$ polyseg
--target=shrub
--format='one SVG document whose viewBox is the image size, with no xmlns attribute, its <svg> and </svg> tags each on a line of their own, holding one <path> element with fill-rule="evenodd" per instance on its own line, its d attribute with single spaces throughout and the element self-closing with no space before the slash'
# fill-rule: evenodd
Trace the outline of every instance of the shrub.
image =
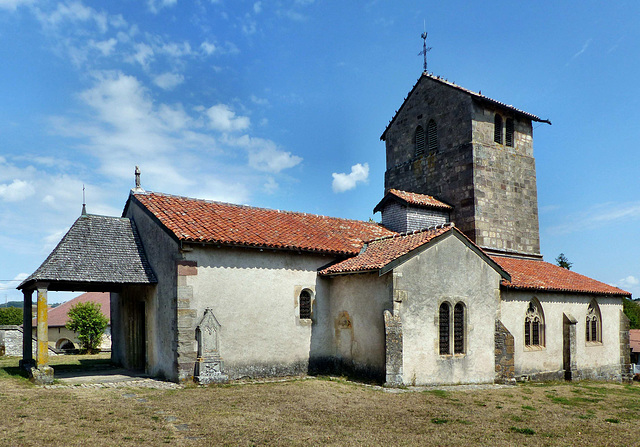
<svg viewBox="0 0 640 447">
<path fill-rule="evenodd" d="M 21 325 L 23 322 L 23 312 L 22 308 L 12 307 L 5 308 L 0 308 L 0 325 Z"/>
<path fill-rule="evenodd" d="M 69 319 L 66 325 L 67 329 L 71 330 L 78 333 L 78 338 L 82 345 L 82 351 L 90 353 L 98 353 L 100 343 L 105 330 L 108 324 L 108 320 L 102 313 L 100 304 L 88 301 L 84 303 L 79 303 L 71 308 L 68 313 Z"/>
</svg>

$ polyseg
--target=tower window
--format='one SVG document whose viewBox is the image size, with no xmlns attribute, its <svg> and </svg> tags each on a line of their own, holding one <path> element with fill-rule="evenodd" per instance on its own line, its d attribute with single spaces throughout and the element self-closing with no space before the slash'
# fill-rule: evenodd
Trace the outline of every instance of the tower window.
<svg viewBox="0 0 640 447">
<path fill-rule="evenodd" d="M 506 133 L 505 135 L 506 145 L 512 147 L 514 146 L 514 120 L 510 118 L 509 117 L 506 121 Z"/>
<path fill-rule="evenodd" d="M 311 296 L 310 291 L 304 290 L 300 293 L 299 300 L 299 315 L 300 319 L 311 319 Z"/>
<path fill-rule="evenodd" d="M 501 144 L 503 143 L 502 134 L 502 118 L 499 114 L 495 114 L 494 123 L 494 142 Z"/>
<path fill-rule="evenodd" d="M 428 124 L 427 131 L 428 149 L 429 153 L 435 153 L 438 149 L 438 145 L 437 126 L 434 120 L 430 120 Z"/>
<path fill-rule="evenodd" d="M 443 302 L 440 307 L 439 312 L 439 355 L 446 355 L 450 354 L 450 306 L 447 302 Z"/>
<path fill-rule="evenodd" d="M 422 126 L 417 126 L 414 136 L 415 155 L 420 156 L 424 154 L 425 150 L 425 134 L 424 130 Z"/>
</svg>

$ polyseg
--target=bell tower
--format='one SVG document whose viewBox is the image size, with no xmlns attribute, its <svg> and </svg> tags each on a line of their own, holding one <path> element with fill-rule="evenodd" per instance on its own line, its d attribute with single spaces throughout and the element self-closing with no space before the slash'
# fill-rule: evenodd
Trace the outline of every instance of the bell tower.
<svg viewBox="0 0 640 447">
<path fill-rule="evenodd" d="M 380 138 L 386 143 L 385 193 L 392 189 L 429 195 L 452 206 L 451 219 L 460 230 L 478 245 L 490 253 L 510 254 L 536 258 L 540 258 L 537 193 L 535 163 L 533 155 L 533 122 L 551 123 L 536 116 L 471 91 L 424 71 Z"/>
</svg>

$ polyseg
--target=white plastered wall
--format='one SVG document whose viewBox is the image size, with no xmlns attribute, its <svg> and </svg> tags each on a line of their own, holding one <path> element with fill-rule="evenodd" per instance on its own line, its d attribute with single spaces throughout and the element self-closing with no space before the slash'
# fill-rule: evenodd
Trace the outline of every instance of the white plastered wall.
<svg viewBox="0 0 640 447">
<path fill-rule="evenodd" d="M 502 294 L 501 309 L 501 320 L 514 337 L 514 363 L 516 375 L 526 375 L 544 372 L 555 372 L 563 369 L 563 314 L 568 314 L 576 320 L 576 366 L 578 370 L 610 367 L 614 369 L 620 365 L 620 313 L 622 309 L 621 299 L 613 297 L 597 297 L 602 320 L 602 343 L 587 343 L 585 334 L 586 318 L 588 306 L 595 297 L 591 295 L 562 293 L 538 293 L 527 291 L 504 290 Z M 534 296 L 541 304 L 545 320 L 545 346 L 541 348 L 529 348 L 524 346 L 524 318 L 529 303 Z"/>
<path fill-rule="evenodd" d="M 494 382 L 495 373 L 495 322 L 498 305 L 500 275 L 484 259 L 451 233 L 446 239 L 441 240 L 394 269 L 396 276 L 396 290 L 407 293 L 400 306 L 403 336 L 403 382 L 408 385 L 475 383 Z M 452 307 L 459 301 L 465 304 L 465 354 L 439 355 L 439 307 L 443 301 L 448 301 Z"/>
<path fill-rule="evenodd" d="M 193 335 L 207 308 L 211 308 L 220 325 L 219 344 L 220 354 L 224 363 L 223 372 L 232 379 L 247 376 L 254 377 L 305 373 L 310 356 L 326 356 L 327 334 L 323 332 L 323 326 L 315 324 L 327 311 L 325 283 L 317 278 L 317 269 L 330 262 L 333 258 L 320 255 L 280 251 L 205 246 L 185 253 L 185 259 L 197 262 L 197 274 L 186 278 L 186 285 L 192 287 L 193 292 L 190 307 L 197 310 Z M 312 295 L 312 321 L 299 319 L 298 296 L 303 289 L 308 289 Z"/>
</svg>

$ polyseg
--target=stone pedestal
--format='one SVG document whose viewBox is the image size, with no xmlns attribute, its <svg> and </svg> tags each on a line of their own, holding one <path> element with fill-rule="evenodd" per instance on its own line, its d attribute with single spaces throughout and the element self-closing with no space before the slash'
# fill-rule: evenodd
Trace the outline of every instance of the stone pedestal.
<svg viewBox="0 0 640 447">
<path fill-rule="evenodd" d="M 30 368 L 29 373 L 31 381 L 38 385 L 45 385 L 52 384 L 54 379 L 54 371 L 52 367 L 46 366 L 39 367 L 34 367 Z"/>
<path fill-rule="evenodd" d="M 196 365 L 196 376 L 199 384 L 204 384 L 225 382 L 228 380 L 228 376 L 222 373 L 223 367 L 223 361 L 219 358 L 198 358 Z"/>
</svg>

